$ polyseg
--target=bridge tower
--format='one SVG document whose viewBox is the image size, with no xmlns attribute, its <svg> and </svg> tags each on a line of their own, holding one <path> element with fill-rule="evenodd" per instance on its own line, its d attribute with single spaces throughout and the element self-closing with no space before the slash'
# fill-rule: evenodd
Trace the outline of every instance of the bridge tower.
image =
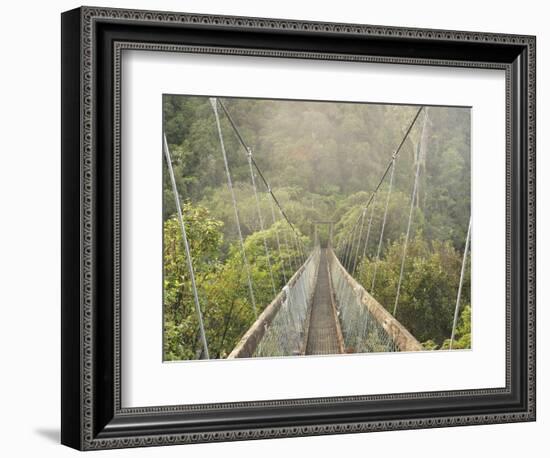
<svg viewBox="0 0 550 458">
<path fill-rule="evenodd" d="M 322 248 L 327 248 L 332 247 L 333 230 L 335 221 L 323 220 L 319 220 L 317 221 L 312 221 L 314 236 L 314 245 L 320 244 Z M 319 238 L 319 234 L 318 227 L 320 226 L 328 226 L 328 235 L 326 241 L 321 242 Z"/>
</svg>

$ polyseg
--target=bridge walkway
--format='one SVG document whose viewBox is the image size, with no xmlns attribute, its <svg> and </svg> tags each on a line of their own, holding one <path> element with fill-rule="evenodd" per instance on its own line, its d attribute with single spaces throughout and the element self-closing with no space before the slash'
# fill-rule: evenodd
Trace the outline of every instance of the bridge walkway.
<svg viewBox="0 0 550 458">
<path fill-rule="evenodd" d="M 310 313 L 309 328 L 307 336 L 306 355 L 318 355 L 337 354 L 342 352 L 341 344 L 339 342 L 339 326 L 334 311 L 333 301 L 328 270 L 326 248 L 321 249 L 317 281 L 314 292 Z"/>
</svg>

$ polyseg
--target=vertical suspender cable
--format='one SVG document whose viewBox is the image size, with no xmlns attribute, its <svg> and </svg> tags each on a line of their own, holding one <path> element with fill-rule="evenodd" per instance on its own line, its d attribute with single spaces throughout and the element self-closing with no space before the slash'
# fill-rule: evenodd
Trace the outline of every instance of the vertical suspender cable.
<svg viewBox="0 0 550 458">
<path fill-rule="evenodd" d="M 283 234 L 284 240 L 288 250 L 289 250 L 288 258 L 288 262 L 291 269 L 291 274 L 289 277 L 289 281 L 292 276 L 292 272 L 293 272 L 297 271 L 297 267 L 294 265 L 292 256 L 290 253 L 291 247 L 288 240 L 287 233 L 286 229 L 283 228 Z"/>
<path fill-rule="evenodd" d="M 462 263 L 458 290 L 457 297 L 454 314 L 450 344 L 449 348 L 452 349 L 453 344 L 455 336 L 456 325 L 457 325 L 460 303 L 462 289 L 464 277 L 466 263 L 469 247 L 471 235 L 471 216 L 470 218 L 467 233 L 464 251 Z"/>
<path fill-rule="evenodd" d="M 232 201 L 236 220 L 242 255 L 243 262 L 246 270 L 249 292 L 254 315 L 257 317 L 257 312 L 254 292 L 252 284 L 250 268 L 247 258 L 245 250 L 237 204 L 230 173 L 221 127 L 220 121 L 217 108 L 217 98 L 209 98 L 214 112 L 219 138 L 227 179 L 228 186 Z"/>
<path fill-rule="evenodd" d="M 345 263 L 345 259 L 347 254 L 347 250 L 349 245 L 349 239 L 350 235 L 349 233 L 341 239 L 342 244 L 341 251 L 341 258 L 340 260 L 342 265 L 346 264 Z"/>
<path fill-rule="evenodd" d="M 302 255 L 299 244 L 298 239 L 296 232 L 293 231 L 294 239 L 295 246 L 298 252 L 299 258 L 300 260 L 301 255 Z M 307 296 L 304 285 L 302 281 L 297 281 L 300 283 L 304 302 L 304 304 L 307 304 Z M 305 263 L 306 262 L 302 259 L 301 258 L 301 263 L 298 267 L 297 270 L 301 268 Z"/>
<path fill-rule="evenodd" d="M 248 161 L 251 178 L 256 204 L 259 222 L 260 226 L 260 230 L 262 231 L 264 247 L 266 256 L 266 263 L 269 271 L 273 294 L 274 298 L 276 295 L 276 289 L 274 280 L 272 267 L 267 243 L 267 239 L 264 230 L 264 226 L 263 219 L 261 211 L 260 203 L 257 191 L 257 187 L 252 164 L 252 151 L 253 150 L 249 149 L 248 156 Z"/>
<path fill-rule="evenodd" d="M 297 235 L 297 232 L 293 224 L 292 224 L 272 190 L 266 178 L 256 162 L 252 156 L 251 161 L 253 165 L 257 171 L 260 178 L 263 182 L 282 215 L 294 233 Z M 248 154 L 249 148 L 243 137 L 239 131 L 232 117 L 221 99 L 211 98 L 211 101 L 214 100 L 219 104 L 225 114 L 227 119 L 233 130 L 239 142 L 243 148 Z M 305 260 L 305 254 L 304 256 L 304 262 Z"/>
<path fill-rule="evenodd" d="M 342 260 L 342 240 L 341 238 L 338 242 L 336 249 L 337 256 L 340 261 Z"/>
<path fill-rule="evenodd" d="M 359 220 L 357 220 L 353 228 L 353 230 L 351 234 L 351 238 L 350 242 L 349 249 L 347 256 L 346 266 L 346 270 L 350 273 L 351 268 L 351 264 L 354 250 L 355 242 L 357 234 L 359 227 Z"/>
<path fill-rule="evenodd" d="M 304 260 L 302 258 L 302 254 L 298 240 L 296 233 L 291 234 L 293 235 L 294 249 L 296 250 L 299 263 L 300 263 L 300 267 L 304 262 Z"/>
<path fill-rule="evenodd" d="M 391 183 L 393 179 L 394 168 L 395 162 L 407 138 L 421 113 L 424 108 L 422 105 L 417 111 L 399 144 L 392 156 L 389 162 L 376 187 L 372 193 L 364 208 L 364 210 L 368 209 L 371 204 L 373 204 L 376 195 L 385 178 L 390 170 L 392 175 L 390 186 L 390 194 L 391 192 Z M 339 259 L 345 267 L 349 259 L 347 259 L 349 251 L 349 239 L 351 235 L 355 236 L 355 231 L 359 222 L 359 218 L 358 219 L 353 227 L 353 234 L 349 235 L 347 239 L 342 239 L 340 241 L 347 240 L 342 250 L 342 257 Z M 364 253 L 363 256 L 365 255 L 368 242 L 368 236 L 365 243 Z M 372 222 L 372 215 L 374 208 L 371 211 L 371 217 L 369 223 L 369 233 L 370 231 L 370 226 Z M 384 225 L 387 214 L 387 204 L 386 206 L 386 211 L 384 215 Z M 352 246 L 353 248 L 354 239 L 352 241 Z M 383 233 L 382 229 L 381 236 Z M 363 216 L 359 217 L 363 218 Z"/>
<path fill-rule="evenodd" d="M 306 253 L 306 249 L 301 239 L 295 231 L 295 236 L 298 247 L 298 252 L 299 250 L 300 258 L 303 265 L 306 262 L 307 258 Z"/>
<path fill-rule="evenodd" d="M 386 201 L 384 214 L 382 223 L 380 236 L 375 261 L 372 281 L 370 294 L 374 294 L 374 289 L 377 270 L 381 249 L 383 241 L 384 232 L 387 219 L 387 215 L 392 189 L 394 176 L 395 166 L 395 153 L 392 162 L 389 184 Z"/>
<path fill-rule="evenodd" d="M 316 247 L 318 242 L 317 226 L 318 225 L 314 224 L 314 239 L 313 243 L 314 247 Z"/>
<path fill-rule="evenodd" d="M 344 257 L 343 264 L 346 269 L 348 269 L 347 265 L 348 265 L 350 254 L 352 250 L 353 242 L 355 235 L 357 224 L 354 224 L 350 233 L 348 236 L 345 248 L 345 253 Z"/>
<path fill-rule="evenodd" d="M 399 278 L 396 293 L 394 305 L 393 314 L 395 317 L 398 304 L 403 275 L 408 243 L 410 232 L 415 200 L 418 184 L 419 174 L 422 154 L 425 146 L 425 132 L 427 121 L 428 112 L 426 108 L 420 143 L 420 147 L 418 152 L 417 163 L 414 182 L 411 199 L 407 228 L 403 248 L 403 252 Z"/>
<path fill-rule="evenodd" d="M 360 248 L 363 231 L 365 216 L 367 210 L 365 207 L 362 212 L 360 228 L 355 256 L 353 267 L 350 273 L 353 275 L 356 269 L 357 265 L 357 261 L 358 255 Z"/>
<path fill-rule="evenodd" d="M 171 157 L 166 138 L 164 134 L 163 141 L 163 145 L 164 153 L 168 168 L 178 215 L 179 222 L 185 249 L 188 267 L 190 275 L 194 298 L 195 306 L 199 324 L 201 340 L 205 357 L 207 359 L 209 359 L 209 354 L 202 313 L 198 296 L 192 260 L 182 211 L 172 165 Z"/>
<path fill-rule="evenodd" d="M 372 225 L 374 211 L 375 205 L 373 199 L 373 201 L 370 214 L 369 221 L 367 228 L 367 232 L 366 236 L 363 250 L 362 259 L 365 259 L 367 252 L 369 239 Z"/>
<path fill-rule="evenodd" d="M 279 234 L 279 232 L 276 226 L 276 224 L 277 220 L 276 220 L 274 208 L 272 199 L 268 195 L 268 200 L 270 204 L 271 214 L 272 215 L 273 227 L 275 231 L 276 237 L 276 241 L 279 254 L 279 258 L 281 259 L 283 279 L 284 279 L 285 286 L 287 282 L 285 268 L 285 263 L 284 259 L 282 255 L 281 244 Z"/>
</svg>

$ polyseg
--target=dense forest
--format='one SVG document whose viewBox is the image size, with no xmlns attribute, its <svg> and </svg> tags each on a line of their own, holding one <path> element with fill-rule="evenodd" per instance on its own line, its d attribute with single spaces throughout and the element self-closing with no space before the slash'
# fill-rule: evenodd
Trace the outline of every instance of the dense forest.
<svg viewBox="0 0 550 458">
<path fill-rule="evenodd" d="M 343 245 L 418 109 L 413 106 L 223 98 L 223 102 L 243 138 L 250 147 L 255 161 L 267 178 L 292 227 L 274 205 L 263 182 L 257 179 L 260 216 L 252 186 L 248 157 L 226 115 L 219 117 L 239 216 L 246 257 L 249 264 L 257 310 L 251 305 L 236 220 L 212 105 L 207 97 L 168 95 L 163 96 L 163 123 L 187 230 L 211 358 L 225 358 L 268 303 L 303 260 L 300 247 L 313 247 L 313 220 L 335 220 L 332 246 Z M 470 211 L 470 110 L 466 108 L 429 107 L 411 130 L 397 158 L 373 294 L 383 306 L 392 311 L 416 169 L 419 165 L 419 178 L 398 310 L 395 317 L 429 350 L 448 348 Z M 204 357 L 173 192 L 165 160 L 163 185 L 164 251 L 164 360 L 184 360 Z M 352 274 L 369 291 L 373 272 L 373 262 L 379 241 L 388 183 L 385 179 L 373 203 L 372 229 L 365 256 Z M 468 263 L 463 287 L 460 315 L 453 348 L 470 348 L 470 279 Z M 424 123 L 426 152 L 420 158 L 417 152 Z M 298 243 L 292 243 L 293 229 L 299 234 Z M 327 231 L 319 234 L 326 243 Z"/>
</svg>

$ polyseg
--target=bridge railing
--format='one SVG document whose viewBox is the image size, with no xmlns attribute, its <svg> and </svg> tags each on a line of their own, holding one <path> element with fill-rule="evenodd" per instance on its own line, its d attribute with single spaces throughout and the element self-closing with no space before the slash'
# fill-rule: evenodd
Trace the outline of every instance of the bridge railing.
<svg viewBox="0 0 550 458">
<path fill-rule="evenodd" d="M 236 358 L 284 356 L 301 355 L 304 351 L 304 341 L 307 312 L 312 299 L 316 281 L 320 256 L 320 250 L 318 245 L 312 252 L 306 261 L 295 273 L 275 298 L 264 310 L 253 325 L 248 330 L 234 349 L 229 355 L 227 359 Z"/>
<path fill-rule="evenodd" d="M 353 278 L 341 264 L 332 250 L 328 249 L 327 255 L 339 317 L 343 335 L 346 352 L 354 353 L 398 351 L 417 351 L 424 350 L 422 346 L 402 324 L 397 320 Z"/>
</svg>

